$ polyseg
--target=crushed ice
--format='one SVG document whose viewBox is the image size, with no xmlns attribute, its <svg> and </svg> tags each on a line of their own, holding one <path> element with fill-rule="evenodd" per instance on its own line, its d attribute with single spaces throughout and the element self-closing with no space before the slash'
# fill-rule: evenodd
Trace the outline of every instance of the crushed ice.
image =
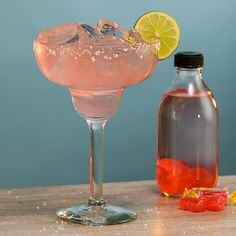
<svg viewBox="0 0 236 236">
<path fill-rule="evenodd" d="M 101 19 L 95 28 L 87 24 L 77 23 L 74 22 L 61 25 L 51 28 L 39 33 L 38 40 L 41 43 L 47 45 L 45 47 L 41 47 L 40 50 L 47 50 L 47 54 L 54 57 L 59 56 L 68 55 L 67 50 L 69 50 L 69 55 L 71 55 L 76 62 L 81 56 L 86 55 L 90 56 L 91 62 L 97 62 L 97 57 L 101 56 L 106 60 L 117 60 L 121 57 L 120 53 L 129 53 L 130 50 L 135 52 L 140 59 L 143 59 L 147 50 L 149 46 L 147 44 L 143 44 L 143 40 L 139 34 L 135 29 L 126 30 L 115 22 L 105 19 Z M 157 42 L 152 44 L 152 47 L 159 48 L 160 44 L 161 43 Z M 132 38 L 132 39 L 135 44 L 130 44 L 130 37 L 128 40 L 127 35 Z M 115 53 L 112 46 L 119 44 Z M 97 45 L 100 46 L 111 46 L 109 47 L 99 47 L 98 50 L 94 49 Z M 59 48 L 57 44 L 60 44 Z M 73 47 L 74 44 L 77 47 Z M 72 47 L 68 47 L 72 45 Z"/>
</svg>

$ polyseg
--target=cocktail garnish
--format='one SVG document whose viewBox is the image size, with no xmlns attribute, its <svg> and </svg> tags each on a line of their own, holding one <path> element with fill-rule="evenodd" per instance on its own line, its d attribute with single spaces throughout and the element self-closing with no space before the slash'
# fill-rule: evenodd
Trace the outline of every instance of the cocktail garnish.
<svg viewBox="0 0 236 236">
<path fill-rule="evenodd" d="M 154 53 L 157 55 L 159 59 L 164 59 L 168 57 L 175 51 L 178 46 L 180 38 L 180 30 L 178 24 L 174 18 L 168 14 L 163 12 L 153 11 L 145 14 L 138 19 L 134 27 L 138 32 L 142 38 L 145 42 L 154 44 L 153 49 Z M 155 46 L 154 42 L 158 42 Z"/>
</svg>

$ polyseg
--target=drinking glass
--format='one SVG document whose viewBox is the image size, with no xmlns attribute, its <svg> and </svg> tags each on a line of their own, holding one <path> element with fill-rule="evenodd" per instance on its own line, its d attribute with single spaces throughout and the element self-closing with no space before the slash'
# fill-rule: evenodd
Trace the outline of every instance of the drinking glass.
<svg viewBox="0 0 236 236">
<path fill-rule="evenodd" d="M 125 208 L 112 205 L 106 204 L 104 200 L 102 191 L 103 179 L 103 154 L 104 128 L 107 122 L 118 110 L 125 88 L 129 86 L 137 84 L 147 79 L 153 71 L 157 63 L 157 58 L 153 52 L 153 45 L 144 42 L 132 43 L 116 40 L 111 42 L 107 39 L 101 43 L 87 43 L 81 44 L 44 41 L 39 36 L 34 43 L 34 50 L 39 67 L 46 78 L 53 82 L 67 87 L 71 95 L 73 104 L 79 115 L 85 119 L 88 125 L 90 133 L 90 196 L 87 203 L 59 210 L 57 214 L 60 218 L 77 223 L 91 225 L 103 225 L 123 223 L 136 219 L 136 213 Z"/>
</svg>

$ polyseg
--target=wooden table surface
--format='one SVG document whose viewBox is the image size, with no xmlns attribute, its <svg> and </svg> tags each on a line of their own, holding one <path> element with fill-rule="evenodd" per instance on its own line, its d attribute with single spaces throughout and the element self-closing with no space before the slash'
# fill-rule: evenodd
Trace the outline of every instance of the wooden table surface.
<svg viewBox="0 0 236 236">
<path fill-rule="evenodd" d="M 236 235 L 236 206 L 232 207 L 227 207 L 225 211 L 219 212 L 215 212 L 209 211 L 201 213 L 192 213 L 179 210 L 177 206 L 178 199 L 164 197 L 160 195 L 155 181 L 137 181 L 139 182 L 109 183 L 104 185 L 105 198 L 107 202 L 130 208 L 136 212 L 138 216 L 137 220 L 129 223 L 119 225 L 98 227 L 79 225 L 65 222 L 58 220 L 55 216 L 55 212 L 60 208 L 82 203 L 86 202 L 88 197 L 88 185 L 47 187 L 22 189 L 9 189 L 0 190 L 0 236 L 13 236 L 17 235 L 22 236 L 52 236 L 50 235 L 87 236 L 93 235 L 100 236 L 126 235 L 137 236 L 172 235 L 176 236 L 183 235 L 232 235 Z M 219 179 L 220 188 L 227 186 L 231 189 L 236 189 L 236 176 L 226 176 Z"/>
</svg>

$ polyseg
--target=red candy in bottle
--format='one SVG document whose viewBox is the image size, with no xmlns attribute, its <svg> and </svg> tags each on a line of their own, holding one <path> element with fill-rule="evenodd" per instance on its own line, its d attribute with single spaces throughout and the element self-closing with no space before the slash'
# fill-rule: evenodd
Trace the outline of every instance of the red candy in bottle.
<svg viewBox="0 0 236 236">
<path fill-rule="evenodd" d="M 186 52 L 175 54 L 176 78 L 169 89 L 165 93 L 161 101 L 158 114 L 157 154 L 156 171 L 157 182 L 162 193 L 167 196 L 178 196 L 183 194 L 185 188 L 202 187 L 206 187 L 211 188 L 216 186 L 218 174 L 218 148 L 219 130 L 218 125 L 219 121 L 218 114 L 218 108 L 212 92 L 202 79 L 201 71 L 203 64 L 203 57 L 202 53 Z"/>
</svg>

